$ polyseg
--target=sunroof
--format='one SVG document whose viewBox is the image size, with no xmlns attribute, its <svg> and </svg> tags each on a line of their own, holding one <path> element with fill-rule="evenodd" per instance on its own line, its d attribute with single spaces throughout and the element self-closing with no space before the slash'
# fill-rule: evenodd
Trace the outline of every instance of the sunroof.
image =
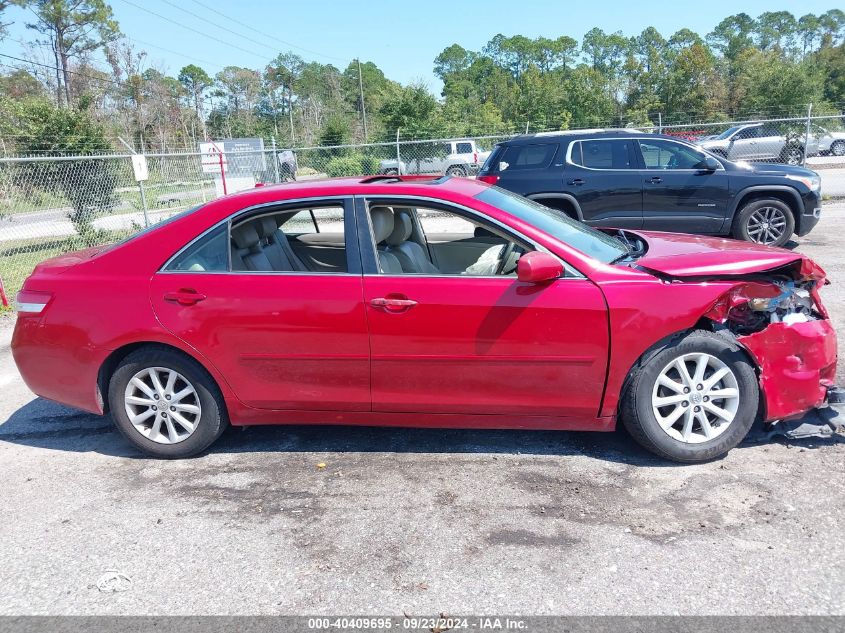
<svg viewBox="0 0 845 633">
<path fill-rule="evenodd" d="M 420 184 L 440 184 L 450 177 L 448 176 L 424 175 L 376 175 L 369 176 L 361 180 L 361 184 L 385 183 L 408 182 L 414 182 Z"/>
</svg>

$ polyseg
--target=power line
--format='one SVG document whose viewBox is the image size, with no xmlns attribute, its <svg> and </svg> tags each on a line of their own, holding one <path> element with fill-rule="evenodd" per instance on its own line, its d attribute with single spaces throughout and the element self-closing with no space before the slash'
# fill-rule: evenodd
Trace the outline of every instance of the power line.
<svg viewBox="0 0 845 633">
<path fill-rule="evenodd" d="M 108 83 L 120 86 L 126 86 L 121 82 L 115 80 L 102 77 L 97 77 L 68 69 L 65 71 L 69 74 L 72 74 L 103 83 Z M 34 65 L 53 70 L 63 70 L 61 68 L 51 65 L 24 59 L 2 53 L 0 53 L 0 57 L 3 57 L 27 64 Z M 26 69 L 17 68 L 8 64 L 4 64 L 4 65 L 20 70 L 24 70 Z"/>
<path fill-rule="evenodd" d="M 126 4 L 128 4 L 167 22 L 206 38 L 213 40 L 219 43 L 241 51 L 254 56 L 267 60 L 267 55 L 246 49 L 235 44 L 226 41 L 203 32 L 199 30 L 178 22 L 129 0 L 121 0 Z"/>
<path fill-rule="evenodd" d="M 209 6 L 198 0 L 191 0 L 196 4 L 203 8 L 244 27 L 251 31 L 271 40 L 285 45 L 323 58 L 346 62 L 346 59 L 329 55 L 308 49 L 286 41 L 281 39 L 274 35 L 271 35 L 257 29 L 250 25 L 225 14 L 214 8 Z"/>
<path fill-rule="evenodd" d="M 242 38 L 278 53 L 278 49 L 274 46 L 267 45 L 261 42 L 257 42 L 252 38 L 243 34 L 228 28 L 208 19 L 203 16 L 182 7 L 168 0 L 161 0 L 162 2 L 195 18 L 238 37 Z"/>
</svg>

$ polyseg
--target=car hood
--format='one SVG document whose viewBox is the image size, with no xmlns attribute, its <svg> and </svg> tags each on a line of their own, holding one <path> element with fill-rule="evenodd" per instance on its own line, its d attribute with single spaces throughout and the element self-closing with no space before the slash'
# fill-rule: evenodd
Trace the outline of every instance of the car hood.
<svg viewBox="0 0 845 633">
<path fill-rule="evenodd" d="M 626 231 L 645 241 L 647 245 L 646 253 L 635 261 L 635 266 L 661 276 L 676 278 L 715 278 L 740 276 L 769 271 L 800 261 L 802 276 L 823 277 L 824 273 L 811 261 L 798 254 L 785 249 L 775 248 L 731 239 L 649 231 Z"/>
</svg>

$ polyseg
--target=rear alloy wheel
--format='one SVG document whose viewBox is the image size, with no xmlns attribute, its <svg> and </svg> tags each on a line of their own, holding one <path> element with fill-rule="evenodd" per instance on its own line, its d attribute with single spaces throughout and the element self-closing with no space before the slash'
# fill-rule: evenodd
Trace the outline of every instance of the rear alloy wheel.
<svg viewBox="0 0 845 633">
<path fill-rule="evenodd" d="M 694 331 L 648 354 L 632 372 L 622 400 L 621 415 L 623 423 L 633 437 L 647 449 L 670 460 L 687 463 L 702 462 L 721 456 L 742 441 L 751 427 L 757 414 L 759 391 L 753 367 L 738 345 L 727 338 L 708 331 Z"/>
<path fill-rule="evenodd" d="M 785 164 L 793 166 L 799 166 L 803 164 L 804 154 L 802 148 L 798 146 L 791 146 L 784 149 L 781 159 Z"/>
<path fill-rule="evenodd" d="M 453 166 L 447 169 L 446 174 L 453 177 L 467 177 L 467 172 L 463 167 L 457 166 Z"/>
<path fill-rule="evenodd" d="M 174 458 L 187 457 L 201 452 L 218 438 L 227 425 L 225 407 L 217 386 L 205 370 L 191 359 L 174 350 L 157 347 L 140 349 L 128 355 L 117 367 L 109 383 L 109 406 L 116 425 L 126 438 L 146 454 L 162 458 Z"/>
<path fill-rule="evenodd" d="M 834 142 L 831 146 L 830 151 L 832 155 L 837 156 L 845 156 L 845 141 L 839 140 Z"/>
<path fill-rule="evenodd" d="M 144 368 L 135 374 L 128 383 L 124 393 L 124 405 L 127 416 L 137 432 L 154 442 L 161 444 L 174 444 L 186 440 L 196 429 L 202 414 L 202 408 L 196 388 L 183 376 L 173 369 L 161 367 Z"/>
<path fill-rule="evenodd" d="M 732 233 L 735 238 L 751 242 L 777 247 L 783 246 L 792 236 L 795 226 L 794 217 L 790 209 L 783 201 L 776 199 L 758 199 L 748 203 L 738 212 L 735 218 Z"/>
</svg>

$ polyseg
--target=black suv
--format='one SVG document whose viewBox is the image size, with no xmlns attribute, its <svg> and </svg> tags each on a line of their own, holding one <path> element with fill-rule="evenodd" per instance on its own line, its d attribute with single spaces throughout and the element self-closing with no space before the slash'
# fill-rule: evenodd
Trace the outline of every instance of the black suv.
<svg viewBox="0 0 845 633">
<path fill-rule="evenodd" d="M 794 166 L 734 162 L 713 155 L 685 141 L 666 136 L 625 130 L 542 133 L 515 137 L 496 146 L 479 173 L 479 179 L 533 199 L 590 225 L 731 236 L 776 247 L 785 244 L 793 233 L 803 237 L 817 224 L 821 210 L 820 177 L 814 171 Z"/>
</svg>

